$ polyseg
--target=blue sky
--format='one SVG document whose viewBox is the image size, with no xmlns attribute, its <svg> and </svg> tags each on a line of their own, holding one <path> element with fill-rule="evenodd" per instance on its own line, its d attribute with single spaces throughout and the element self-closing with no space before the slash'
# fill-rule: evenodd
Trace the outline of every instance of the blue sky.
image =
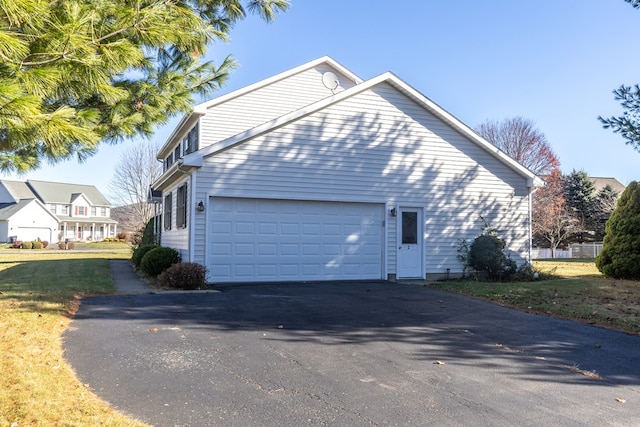
<svg viewBox="0 0 640 427">
<path fill-rule="evenodd" d="M 240 64 L 218 96 L 325 55 L 332 57 L 364 79 L 391 71 L 462 121 L 474 128 L 482 122 L 520 116 L 533 121 L 544 134 L 560 160 L 563 173 L 582 169 L 592 176 L 615 177 L 624 184 L 640 179 L 640 154 L 624 143 L 622 137 L 602 128 L 596 117 L 620 114 L 621 109 L 613 99 L 612 90 L 623 84 L 640 83 L 640 55 L 637 48 L 637 30 L 640 26 L 640 13 L 622 0 L 543 0 L 531 1 L 495 0 L 476 1 L 418 0 L 292 0 L 290 10 L 270 25 L 252 17 L 239 23 L 231 34 L 231 42 L 212 45 L 207 56 L 217 61 L 231 53 Z M 82 164 L 72 161 L 45 167 L 22 176 L 4 175 L 11 179 L 38 179 L 95 185 L 109 197 L 108 183 L 113 179 L 113 170 L 126 147 L 150 141 L 134 140 L 115 146 L 102 146 L 97 155 Z M 162 145 L 178 118 L 159 130 L 151 141 Z"/>
</svg>

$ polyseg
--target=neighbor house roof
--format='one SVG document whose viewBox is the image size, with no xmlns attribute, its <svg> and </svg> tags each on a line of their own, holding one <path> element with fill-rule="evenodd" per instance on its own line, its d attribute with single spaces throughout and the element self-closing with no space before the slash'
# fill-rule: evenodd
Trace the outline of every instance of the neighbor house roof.
<svg viewBox="0 0 640 427">
<path fill-rule="evenodd" d="M 31 203 L 35 203 L 42 208 L 43 211 L 53 218 L 57 220 L 56 216 L 49 212 L 43 204 L 38 200 L 33 198 L 31 199 L 23 199 L 16 203 L 6 203 L 0 204 L 0 220 L 7 220 Z"/>
<path fill-rule="evenodd" d="M 528 180 L 529 186 L 539 186 L 544 185 L 543 181 L 532 172 L 480 136 L 469 127 L 391 72 L 387 72 L 369 80 L 363 82 L 341 92 L 283 116 L 208 146 L 194 153 L 186 155 L 182 160 L 183 165 L 197 167 L 201 165 L 202 158 L 216 153 L 282 126 L 332 105 L 381 84 L 389 84 L 410 98 L 431 113 L 451 126 L 457 131 Z M 167 177 L 160 177 L 159 182 Z"/>
<path fill-rule="evenodd" d="M 25 199 L 20 201 L 16 203 L 4 203 L 0 204 L 0 220 L 7 220 L 9 219 L 18 212 L 24 207 L 28 204 L 34 200 L 29 200 Z"/>
<path fill-rule="evenodd" d="M 84 194 L 93 206 L 110 206 L 111 204 L 95 186 L 87 185 L 40 181 L 28 180 L 27 183 L 44 203 L 56 203 L 65 204 L 70 203 L 81 194 Z"/>
<path fill-rule="evenodd" d="M 32 191 L 25 182 L 20 181 L 2 180 L 1 182 L 16 202 L 26 199 L 35 199 L 36 195 Z"/>
<path fill-rule="evenodd" d="M 595 186 L 597 191 L 599 191 L 608 186 L 612 189 L 619 194 L 623 192 L 626 187 L 616 179 L 611 177 L 588 177 L 593 182 Z"/>
</svg>

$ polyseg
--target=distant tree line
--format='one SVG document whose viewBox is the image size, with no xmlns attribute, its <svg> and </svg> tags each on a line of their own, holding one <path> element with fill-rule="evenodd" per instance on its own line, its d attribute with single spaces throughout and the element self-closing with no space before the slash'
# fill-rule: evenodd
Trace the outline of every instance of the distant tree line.
<svg viewBox="0 0 640 427">
<path fill-rule="evenodd" d="M 477 127 L 476 132 L 512 158 L 546 181 L 545 185 L 535 190 L 532 197 L 532 230 L 534 245 L 551 248 L 552 252 L 571 243 L 580 242 L 602 241 L 605 234 L 605 225 L 615 208 L 618 195 L 610 186 L 597 190 L 594 183 L 584 171 L 573 170 L 569 175 L 563 175 L 560 170 L 560 162 L 543 133 L 536 128 L 533 121 L 518 116 L 500 121 L 488 121 Z"/>
</svg>

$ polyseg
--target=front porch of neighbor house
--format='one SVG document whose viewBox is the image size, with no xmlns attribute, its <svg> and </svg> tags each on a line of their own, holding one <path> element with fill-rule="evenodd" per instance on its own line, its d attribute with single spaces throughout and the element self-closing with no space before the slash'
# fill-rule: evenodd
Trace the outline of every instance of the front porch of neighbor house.
<svg viewBox="0 0 640 427">
<path fill-rule="evenodd" d="M 117 235 L 117 222 L 106 218 L 101 218 L 101 221 L 90 222 L 82 221 L 65 221 L 60 224 L 59 228 L 60 232 L 58 238 L 59 241 L 99 241 L 108 238 L 115 238 Z"/>
</svg>

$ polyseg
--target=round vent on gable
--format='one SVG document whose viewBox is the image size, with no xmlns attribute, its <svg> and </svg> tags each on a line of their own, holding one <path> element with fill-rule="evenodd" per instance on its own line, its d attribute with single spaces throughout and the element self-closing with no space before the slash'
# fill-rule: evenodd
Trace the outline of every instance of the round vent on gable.
<svg viewBox="0 0 640 427">
<path fill-rule="evenodd" d="M 339 81 L 337 77 L 334 73 L 329 71 L 330 72 L 326 72 L 322 75 L 322 79 L 323 85 L 332 91 L 332 94 L 339 86 Z"/>
</svg>

